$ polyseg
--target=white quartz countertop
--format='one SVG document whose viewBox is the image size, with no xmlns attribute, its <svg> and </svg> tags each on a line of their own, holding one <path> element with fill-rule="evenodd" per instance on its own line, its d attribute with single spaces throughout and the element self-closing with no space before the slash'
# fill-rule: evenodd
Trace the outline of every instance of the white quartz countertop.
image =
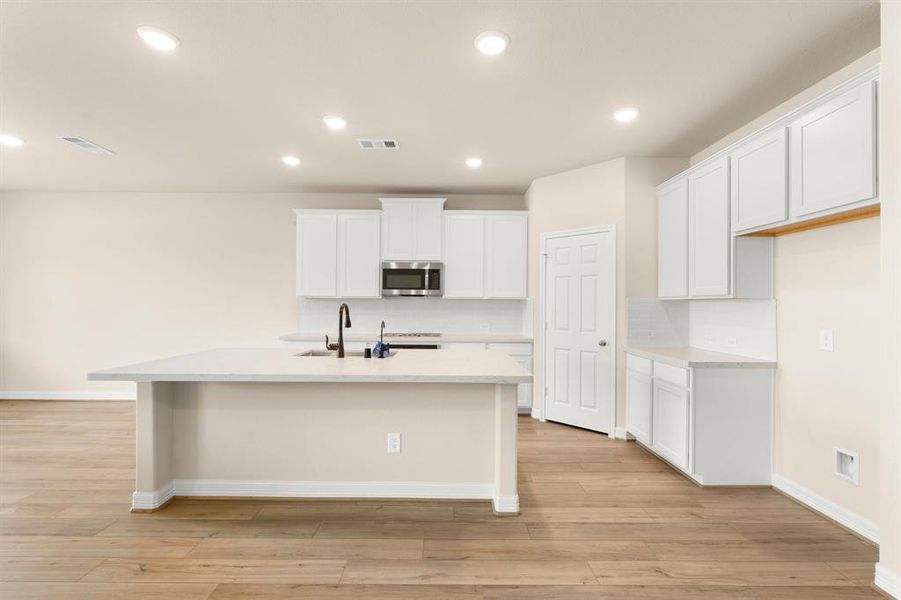
<svg viewBox="0 0 901 600">
<path fill-rule="evenodd" d="M 88 380 L 109 381 L 240 382 L 319 382 L 466 383 L 511 384 L 530 383 L 533 377 L 507 354 L 498 351 L 436 350 L 396 350 L 391 357 L 384 359 L 365 359 L 356 355 L 340 359 L 332 357 L 300 357 L 297 348 L 223 348 L 167 358 L 89 373 Z"/>
<path fill-rule="evenodd" d="M 625 349 L 627 353 L 684 368 L 692 367 L 701 368 L 775 368 L 777 365 L 776 361 L 762 359 L 732 354 L 708 351 L 692 347 L 641 347 L 629 346 Z"/>
<path fill-rule="evenodd" d="M 390 343 L 420 343 L 433 344 L 461 342 L 486 343 L 530 343 L 534 340 L 530 335 L 481 332 L 471 333 L 443 333 L 439 336 L 418 337 L 385 335 L 384 340 Z M 280 337 L 281 340 L 290 342 L 311 341 L 323 341 L 327 332 L 331 340 L 337 340 L 337 333 L 321 331 L 303 331 L 284 335 Z M 376 342 L 379 338 L 379 332 L 361 333 L 345 330 L 344 335 L 345 341 L 358 342 Z"/>
</svg>

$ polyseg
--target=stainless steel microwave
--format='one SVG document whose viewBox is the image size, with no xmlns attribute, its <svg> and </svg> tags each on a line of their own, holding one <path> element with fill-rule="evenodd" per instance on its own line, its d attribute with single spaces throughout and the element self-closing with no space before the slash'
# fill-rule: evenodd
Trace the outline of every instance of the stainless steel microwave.
<svg viewBox="0 0 901 600">
<path fill-rule="evenodd" d="M 382 296 L 443 296 L 443 264 L 439 262 L 404 262 L 386 261 L 382 263 L 381 276 L 381 284 Z"/>
</svg>

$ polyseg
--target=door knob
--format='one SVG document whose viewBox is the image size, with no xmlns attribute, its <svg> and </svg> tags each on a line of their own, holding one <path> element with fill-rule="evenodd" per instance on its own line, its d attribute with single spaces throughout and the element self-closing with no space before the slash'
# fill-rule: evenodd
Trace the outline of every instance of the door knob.
<svg viewBox="0 0 901 600">
<path fill-rule="evenodd" d="M 600 340 L 597 344 L 601 347 L 606 347 L 608 342 L 606 341 L 608 340 Z"/>
</svg>

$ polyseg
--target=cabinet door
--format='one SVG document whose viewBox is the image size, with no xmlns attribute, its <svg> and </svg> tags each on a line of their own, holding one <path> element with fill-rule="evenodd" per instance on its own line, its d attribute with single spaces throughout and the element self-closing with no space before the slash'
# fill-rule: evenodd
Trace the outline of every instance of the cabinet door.
<svg viewBox="0 0 901 600">
<path fill-rule="evenodd" d="M 750 141 L 731 154 L 731 181 L 732 227 L 733 231 L 740 231 L 761 226 L 775 224 L 788 218 L 787 134 L 785 128 L 780 128 Z"/>
<path fill-rule="evenodd" d="M 873 82 L 869 82 L 813 110 L 800 118 L 791 125 L 791 199 L 793 216 L 802 216 L 873 198 L 876 193 L 875 95 Z"/>
<path fill-rule="evenodd" d="M 527 217 L 523 215 L 494 214 L 485 216 L 485 298 L 526 298 L 527 292 Z"/>
<path fill-rule="evenodd" d="M 444 298 L 482 298 L 484 294 L 484 216 L 471 214 L 455 215 L 449 212 L 444 215 L 445 229 L 444 273 Z"/>
<path fill-rule="evenodd" d="M 532 404 L 531 399 L 532 384 L 523 383 L 517 385 L 517 403 L 519 408 L 530 408 Z M 515 356 L 514 359 L 526 370 L 530 373 L 532 373 L 532 356 Z"/>
<path fill-rule="evenodd" d="M 682 177 L 658 191 L 658 296 L 662 298 L 683 298 L 688 296 L 688 189 L 687 178 Z"/>
<path fill-rule="evenodd" d="M 626 423 L 627 431 L 633 435 L 637 440 L 648 446 L 652 444 L 652 377 L 634 371 L 626 370 Z"/>
<path fill-rule="evenodd" d="M 723 158 L 689 173 L 689 295 L 693 297 L 707 297 L 728 296 L 730 292 L 731 233 L 729 213 L 729 158 Z"/>
<path fill-rule="evenodd" d="M 381 226 L 382 246 L 382 260 L 397 260 L 404 261 L 414 259 L 414 241 L 415 219 L 413 203 L 407 202 L 399 202 L 397 203 L 384 203 L 382 209 Z"/>
<path fill-rule="evenodd" d="M 342 213 L 338 218 L 338 296 L 348 298 L 375 298 L 381 296 L 379 247 L 380 217 L 378 213 L 369 211 L 358 213 Z"/>
<path fill-rule="evenodd" d="M 429 202 L 413 204 L 414 224 L 414 246 L 412 252 L 412 259 L 422 261 L 432 260 L 437 261 L 442 261 L 443 217 L 443 204 Z"/>
<path fill-rule="evenodd" d="M 654 378 L 653 385 L 652 430 L 652 449 L 680 469 L 687 471 L 689 464 L 689 442 L 690 396 L 688 390 Z"/>
<path fill-rule="evenodd" d="M 337 263 L 337 215 L 333 213 L 296 213 L 296 292 L 299 297 L 335 297 L 337 293 L 336 267 Z"/>
</svg>

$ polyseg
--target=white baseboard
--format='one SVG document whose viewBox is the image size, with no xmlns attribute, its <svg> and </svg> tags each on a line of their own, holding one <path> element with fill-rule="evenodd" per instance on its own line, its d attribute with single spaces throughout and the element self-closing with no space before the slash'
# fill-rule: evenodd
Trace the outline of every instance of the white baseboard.
<svg viewBox="0 0 901 600">
<path fill-rule="evenodd" d="M 428 499 L 490 499 L 496 502 L 494 485 L 485 483 L 425 482 L 333 482 L 311 481 L 246 481 L 224 480 L 187 480 L 179 479 L 154 492 L 135 492 L 133 496 L 133 507 L 141 509 L 157 508 L 174 496 L 268 497 L 299 498 L 403 498 Z M 503 509 L 509 505 L 511 497 L 502 496 Z M 516 507 L 513 512 L 518 512 L 518 496 L 512 496 Z"/>
<path fill-rule="evenodd" d="M 134 401 L 136 398 L 136 392 L 120 391 L 110 391 L 104 392 L 94 391 L 72 392 L 28 391 L 0 391 L 0 400 L 74 400 L 87 401 L 110 400 L 129 400 Z"/>
<path fill-rule="evenodd" d="M 174 485 L 170 484 L 154 492 L 133 492 L 132 509 L 154 509 L 160 507 L 171 499 L 175 494 Z"/>
<path fill-rule="evenodd" d="M 627 431 L 625 427 L 615 427 L 615 439 L 631 440 L 635 440 L 634 436 Z"/>
<path fill-rule="evenodd" d="M 521 415 L 531 415 L 532 410 L 531 407 L 525 406 L 518 406 L 517 412 Z"/>
<path fill-rule="evenodd" d="M 901 574 L 893 570 L 881 563 L 877 563 L 875 567 L 875 585 L 882 591 L 894 598 L 901 598 Z"/>
<path fill-rule="evenodd" d="M 496 513 L 519 513 L 519 496 L 514 494 L 515 495 L 501 495 L 493 497 L 493 507 Z"/>
<path fill-rule="evenodd" d="M 772 486 L 809 507 L 835 521 L 874 543 L 879 543 L 879 530 L 876 524 L 853 512 L 817 494 L 811 490 L 776 473 L 772 473 Z"/>
</svg>

